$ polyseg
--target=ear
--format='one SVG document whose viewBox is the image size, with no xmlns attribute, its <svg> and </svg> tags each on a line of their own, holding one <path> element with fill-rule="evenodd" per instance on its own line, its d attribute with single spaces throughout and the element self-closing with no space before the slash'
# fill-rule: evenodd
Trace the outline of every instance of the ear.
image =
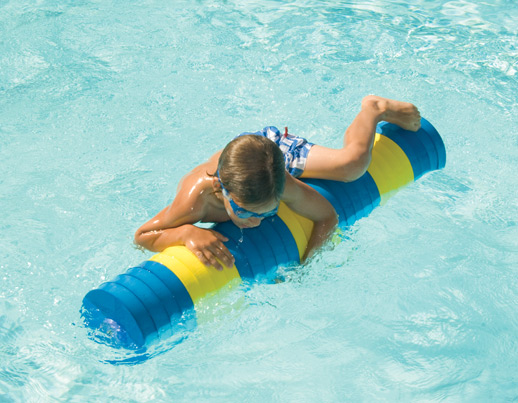
<svg viewBox="0 0 518 403">
<path fill-rule="evenodd" d="M 221 191 L 221 185 L 217 177 L 215 176 L 213 176 L 212 179 L 212 186 L 214 191 Z"/>
</svg>

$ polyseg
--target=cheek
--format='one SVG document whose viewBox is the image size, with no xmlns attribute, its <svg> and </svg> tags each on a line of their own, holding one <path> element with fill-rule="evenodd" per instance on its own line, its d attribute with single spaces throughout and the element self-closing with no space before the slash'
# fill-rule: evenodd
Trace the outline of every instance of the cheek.
<svg viewBox="0 0 518 403">
<path fill-rule="evenodd" d="M 246 219 L 241 219 L 238 217 L 232 212 L 227 211 L 232 222 L 238 226 L 246 225 L 248 220 Z"/>
<path fill-rule="evenodd" d="M 238 220 L 237 216 L 234 214 L 229 203 L 225 198 L 224 201 L 224 205 L 225 209 L 231 220 Z"/>
</svg>

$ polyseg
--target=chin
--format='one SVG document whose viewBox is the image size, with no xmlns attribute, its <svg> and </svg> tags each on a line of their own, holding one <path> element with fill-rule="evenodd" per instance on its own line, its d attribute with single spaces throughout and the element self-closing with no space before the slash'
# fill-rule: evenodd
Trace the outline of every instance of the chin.
<svg viewBox="0 0 518 403">
<path fill-rule="evenodd" d="M 238 223 L 234 222 L 235 225 L 242 229 L 244 229 L 253 228 L 257 226 L 258 225 L 253 225 L 246 223 Z"/>
<path fill-rule="evenodd" d="M 247 225 L 243 223 L 237 222 L 234 220 L 232 220 L 233 224 L 237 226 L 239 228 L 248 228 L 248 226 Z"/>
</svg>

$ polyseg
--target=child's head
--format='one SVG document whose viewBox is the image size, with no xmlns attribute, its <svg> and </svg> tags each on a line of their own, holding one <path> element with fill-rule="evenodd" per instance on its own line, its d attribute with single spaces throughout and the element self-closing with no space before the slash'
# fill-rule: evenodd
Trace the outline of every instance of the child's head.
<svg viewBox="0 0 518 403">
<path fill-rule="evenodd" d="M 224 149 L 219 159 L 218 165 L 219 177 L 226 190 L 235 198 L 237 202 L 245 206 L 260 206 L 274 201 L 278 203 L 284 190 L 285 180 L 285 166 L 283 153 L 275 143 L 267 138 L 257 135 L 243 135 L 232 140 Z"/>
</svg>

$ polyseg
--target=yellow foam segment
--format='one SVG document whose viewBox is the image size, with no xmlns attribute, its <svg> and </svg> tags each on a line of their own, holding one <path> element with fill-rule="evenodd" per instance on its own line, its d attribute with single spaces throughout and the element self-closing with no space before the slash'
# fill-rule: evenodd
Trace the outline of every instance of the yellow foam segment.
<svg viewBox="0 0 518 403">
<path fill-rule="evenodd" d="M 301 260 L 305 252 L 313 227 L 313 222 L 310 220 L 295 213 L 291 210 L 283 203 L 281 201 L 278 211 L 278 215 L 286 225 L 294 238 L 299 252 L 299 257 Z"/>
<path fill-rule="evenodd" d="M 224 269 L 220 271 L 212 267 L 207 267 L 201 263 L 197 257 L 187 248 L 176 248 L 174 251 L 174 256 L 182 262 L 185 266 L 189 267 L 202 266 L 198 268 L 204 271 L 210 278 L 214 284 L 217 290 L 222 287 L 229 282 L 235 278 L 241 278 L 234 264 L 232 268 L 225 267 L 224 265 Z"/>
<path fill-rule="evenodd" d="M 238 320 L 240 315 L 249 304 L 248 298 L 243 293 L 231 294 L 233 288 L 237 286 L 241 283 L 241 279 L 235 279 L 217 292 L 203 298 L 198 301 L 195 308 L 196 310 L 196 320 L 199 325 L 205 323 L 210 323 L 219 327 L 224 325 L 225 321 L 221 321 L 222 316 L 228 320 Z"/>
<path fill-rule="evenodd" d="M 197 257 L 189 250 L 184 246 L 174 246 L 166 249 L 162 252 L 153 256 L 150 260 L 158 262 L 169 268 L 180 280 L 187 290 L 194 304 L 202 297 L 222 287 L 235 277 L 240 277 L 235 266 L 219 271 L 212 267 L 208 267 L 201 263 Z"/>
<path fill-rule="evenodd" d="M 150 260 L 157 262 L 162 264 L 174 272 L 186 288 L 193 302 L 202 296 L 202 291 L 201 286 L 195 276 L 186 268 L 179 262 L 171 256 L 168 255 L 163 252 L 153 256 Z"/>
<path fill-rule="evenodd" d="M 296 215 L 304 231 L 305 235 L 308 241 L 311 236 L 313 229 L 314 224 L 313 221 L 306 218 L 297 214 Z"/>
<path fill-rule="evenodd" d="M 380 195 L 380 204 L 384 204 L 397 190 L 409 183 L 414 181 L 414 176 L 412 167 L 408 158 L 401 148 L 393 141 L 387 137 L 376 133 L 372 155 L 372 161 L 368 169 L 368 171 L 374 180 L 378 188 Z"/>
</svg>

